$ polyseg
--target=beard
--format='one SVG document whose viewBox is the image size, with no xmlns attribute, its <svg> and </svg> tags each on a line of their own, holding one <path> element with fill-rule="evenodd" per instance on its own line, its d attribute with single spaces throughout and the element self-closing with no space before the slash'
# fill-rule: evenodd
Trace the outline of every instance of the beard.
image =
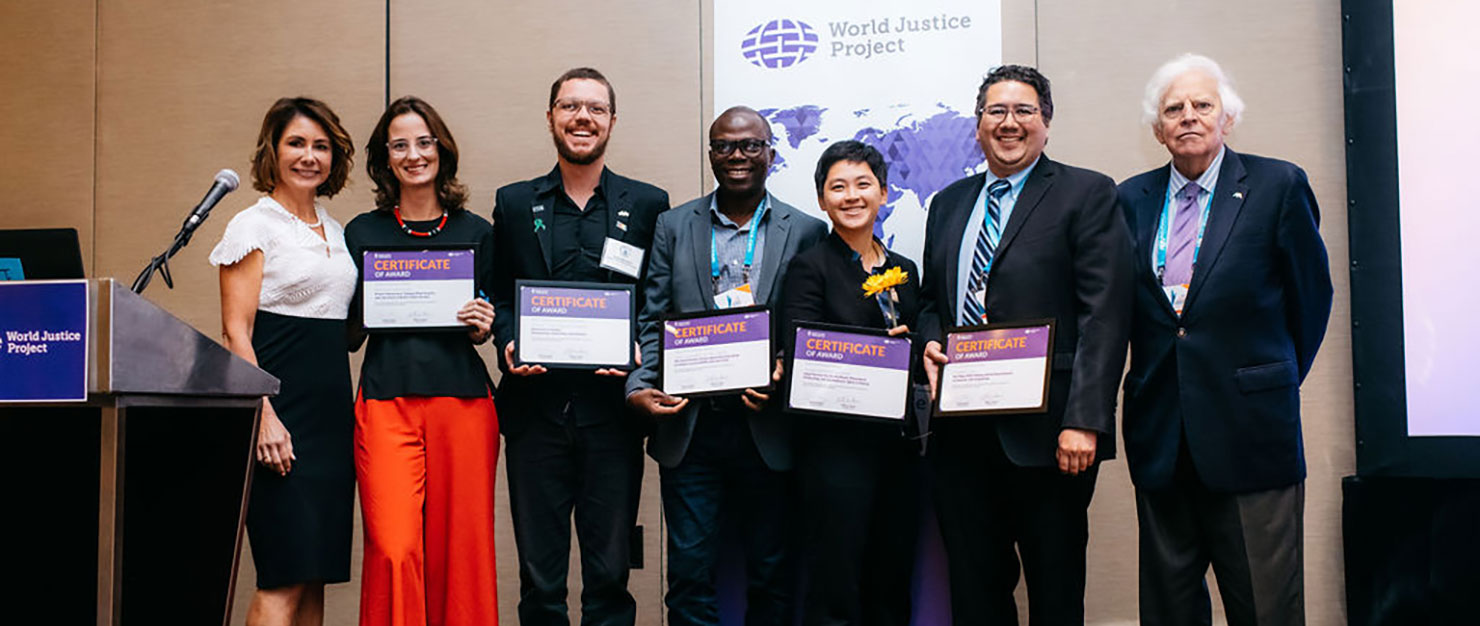
<svg viewBox="0 0 1480 626">
<path fill-rule="evenodd" d="M 566 161 L 576 165 L 590 165 L 603 157 L 607 142 L 607 137 L 603 137 L 600 142 L 595 144 L 587 153 L 578 153 L 570 149 L 561 139 L 559 134 L 552 132 L 552 140 L 560 157 Z"/>
</svg>

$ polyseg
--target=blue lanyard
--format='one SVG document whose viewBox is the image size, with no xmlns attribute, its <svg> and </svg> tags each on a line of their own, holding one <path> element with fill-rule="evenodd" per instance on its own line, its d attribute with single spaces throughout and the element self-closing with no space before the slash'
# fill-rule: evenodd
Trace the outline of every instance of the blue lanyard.
<svg viewBox="0 0 1480 626">
<path fill-rule="evenodd" d="M 1172 218 L 1172 200 L 1176 193 L 1169 191 L 1166 195 L 1161 219 L 1157 232 L 1155 255 L 1155 271 L 1158 284 L 1164 275 L 1169 243 L 1169 231 Z M 1213 189 L 1207 189 L 1208 195 L 1206 203 L 1199 199 L 1199 225 L 1193 254 L 1194 272 L 1196 262 L 1201 246 L 1213 196 Z"/>
<path fill-rule="evenodd" d="M 765 197 L 752 217 L 748 234 L 746 252 L 744 260 L 744 266 L 745 276 L 748 277 L 751 266 L 752 268 L 759 227 L 759 223 L 768 207 L 768 197 Z M 721 267 L 717 251 L 718 246 L 717 237 L 714 233 L 713 227 L 711 227 L 711 265 L 712 279 L 718 280 L 721 273 Z"/>
</svg>

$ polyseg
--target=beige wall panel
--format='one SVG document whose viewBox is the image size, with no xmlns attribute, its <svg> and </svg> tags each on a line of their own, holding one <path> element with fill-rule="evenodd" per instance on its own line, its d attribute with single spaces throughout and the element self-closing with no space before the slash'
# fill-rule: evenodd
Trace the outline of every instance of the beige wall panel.
<svg viewBox="0 0 1480 626">
<path fill-rule="evenodd" d="M 0 168 L 0 198 L 6 199 L 0 210 L 0 229 L 69 227 L 78 229 L 85 269 L 91 274 L 93 239 L 95 1 L 78 2 L 0 2 L 0 78 L 6 95 L 0 99 L 0 149 L 6 154 L 5 167 Z"/>
<path fill-rule="evenodd" d="M 1311 624 L 1345 624 L 1340 522 L 1340 477 L 1354 473 L 1354 444 L 1350 354 L 1340 24 L 1339 3 L 1262 0 L 1235 4 L 1158 0 L 1139 0 L 1113 3 L 1038 3 L 1039 64 L 1054 83 L 1056 111 L 1048 151 L 1055 158 L 1102 171 L 1119 180 L 1167 162 L 1168 156 L 1140 120 L 1140 103 L 1146 81 L 1159 64 L 1183 52 L 1195 51 L 1215 58 L 1233 75 L 1248 112 L 1228 141 L 1234 149 L 1286 159 L 1305 167 L 1322 209 L 1321 229 L 1329 249 L 1336 292 L 1335 305 L 1324 346 L 1302 390 L 1305 439 L 1309 474 L 1306 484 L 1306 606 Z M 1133 494 L 1123 459 L 1104 466 L 1092 510 L 1087 609 L 1090 623 L 1133 623 L 1136 618 L 1136 522 Z"/>
<path fill-rule="evenodd" d="M 472 0 L 391 4 L 390 79 L 392 98 L 414 93 L 436 106 L 458 139 L 461 152 L 460 177 L 473 191 L 469 208 L 486 217 L 493 211 L 493 191 L 504 184 L 545 174 L 554 165 L 555 155 L 545 118 L 551 82 L 571 67 L 592 66 L 604 72 L 616 90 L 617 118 L 606 160 L 613 171 L 658 185 L 677 203 L 699 195 L 707 170 L 701 168 L 703 111 L 701 105 L 699 5 L 691 2 L 622 0 L 597 4 L 570 0 L 535 3 L 491 3 Z M 657 466 L 648 460 L 638 522 L 644 526 L 644 569 L 632 571 L 630 589 L 638 601 L 638 623 L 657 624 L 662 618 L 662 539 Z M 500 612 L 503 620 L 515 620 L 518 595 L 517 563 L 503 477 L 500 470 L 498 544 Z M 573 617 L 579 615 L 579 569 L 573 544 L 569 595 Z"/>
<path fill-rule="evenodd" d="M 149 298 L 214 338 L 220 333 L 217 273 L 205 260 L 232 216 L 260 196 L 250 186 L 250 159 L 264 113 L 278 97 L 306 95 L 322 99 L 336 111 L 357 145 L 357 157 L 363 156 L 362 143 L 382 108 L 384 81 L 384 6 L 354 1 L 215 3 L 161 0 L 142 0 L 124 3 L 104 3 L 99 7 L 97 232 L 97 274 L 131 281 L 150 257 L 165 250 L 190 208 L 201 199 L 218 169 L 230 167 L 242 175 L 242 187 L 223 201 L 171 264 L 177 288 L 168 291 L 157 277 L 147 292 Z M 349 187 L 324 205 L 342 223 L 371 205 L 370 187 L 357 158 Z"/>
</svg>

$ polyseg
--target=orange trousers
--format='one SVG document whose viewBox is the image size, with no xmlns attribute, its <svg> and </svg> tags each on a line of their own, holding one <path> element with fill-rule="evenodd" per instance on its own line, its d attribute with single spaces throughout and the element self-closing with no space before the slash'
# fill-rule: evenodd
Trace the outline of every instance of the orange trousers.
<svg viewBox="0 0 1480 626">
<path fill-rule="evenodd" d="M 499 444 L 497 415 L 492 398 L 414 397 L 370 401 L 359 397 L 355 407 L 354 455 L 363 516 L 364 552 L 359 623 L 363 626 L 424 626 L 497 625 L 494 519 L 495 470 Z"/>
</svg>

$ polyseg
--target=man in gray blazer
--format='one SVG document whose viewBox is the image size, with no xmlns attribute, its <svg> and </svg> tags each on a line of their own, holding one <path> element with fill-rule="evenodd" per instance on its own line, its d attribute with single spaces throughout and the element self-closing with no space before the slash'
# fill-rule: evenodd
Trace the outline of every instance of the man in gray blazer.
<svg viewBox="0 0 1480 626">
<path fill-rule="evenodd" d="M 786 554 L 787 474 L 792 467 L 791 426 L 766 393 L 747 388 L 743 395 L 690 400 L 669 395 L 658 389 L 661 322 L 665 314 L 708 311 L 752 304 L 771 306 L 779 300 L 789 259 L 826 237 L 826 224 L 771 196 L 764 187 L 775 155 L 769 123 L 753 109 L 737 106 L 722 113 L 710 127 L 710 161 L 719 189 L 659 216 L 643 288 L 645 303 L 639 317 L 642 365 L 627 378 L 627 403 L 654 418 L 656 426 L 647 451 L 660 464 L 662 497 L 668 532 L 669 588 L 665 598 L 672 625 L 714 625 L 719 623 L 715 580 L 723 515 L 739 515 L 747 571 L 748 625 L 790 623 L 791 591 Z"/>
</svg>

